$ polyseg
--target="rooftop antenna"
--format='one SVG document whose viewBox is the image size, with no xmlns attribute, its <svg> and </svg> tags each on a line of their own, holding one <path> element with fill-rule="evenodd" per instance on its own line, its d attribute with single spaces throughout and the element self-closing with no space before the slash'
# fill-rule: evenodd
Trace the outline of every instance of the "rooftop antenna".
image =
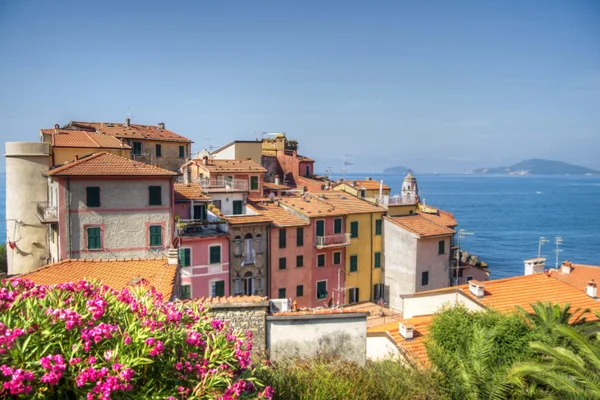
<svg viewBox="0 0 600 400">
<path fill-rule="evenodd" d="M 555 241 L 556 247 L 555 251 L 556 253 L 556 261 L 555 268 L 558 269 L 559 255 L 559 253 L 563 250 L 559 249 L 559 245 L 563 243 L 563 241 L 562 237 L 558 236 L 559 237 L 555 237 Z"/>
<path fill-rule="evenodd" d="M 134 111 L 134 108 L 132 108 L 128 107 L 127 110 L 127 118 L 129 118 L 131 120 L 133 116 L 132 112 Z"/>
<path fill-rule="evenodd" d="M 470 232 L 463 229 L 460 229 L 457 236 L 457 240 L 456 261 L 456 268 L 455 266 L 456 271 L 455 275 L 456 297 L 456 301 L 458 304 L 458 288 L 459 281 L 460 259 L 460 240 L 466 238 L 466 236 L 470 235 L 474 235 L 474 232 Z"/>
<path fill-rule="evenodd" d="M 343 161 L 343 179 L 345 182 L 346 172 L 346 166 L 349 165 L 355 165 L 345 159 L 351 155 L 344 154 Z"/>
<path fill-rule="evenodd" d="M 325 171 L 329 180 L 332 181 L 333 181 L 332 173 L 333 169 L 332 167 L 328 166 Z"/>
<path fill-rule="evenodd" d="M 543 245 L 549 242 L 549 240 L 544 237 L 540 237 L 539 239 L 538 252 L 538 258 L 541 258 L 541 250 Z"/>
</svg>

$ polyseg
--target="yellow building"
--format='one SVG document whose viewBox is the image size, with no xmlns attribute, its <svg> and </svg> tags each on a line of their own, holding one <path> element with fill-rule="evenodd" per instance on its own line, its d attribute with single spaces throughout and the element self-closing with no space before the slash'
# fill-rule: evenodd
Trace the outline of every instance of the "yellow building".
<svg viewBox="0 0 600 400">
<path fill-rule="evenodd" d="M 340 191 L 328 191 L 315 194 L 323 201 L 348 213 L 346 221 L 346 232 L 350 233 L 350 246 L 346 248 L 345 273 L 346 303 L 354 303 L 372 301 L 377 301 L 383 297 L 383 243 L 382 236 L 383 224 L 382 220 L 386 210 L 372 203 Z"/>
<path fill-rule="evenodd" d="M 51 143 L 51 155 L 50 162 L 51 166 L 58 166 L 89 154 L 100 152 L 106 152 L 122 157 L 129 158 L 131 153 L 131 147 L 123 143 L 117 138 L 107 135 L 90 131 L 61 129 L 57 126 L 53 129 L 41 129 L 41 142 Z"/>
<path fill-rule="evenodd" d="M 212 152 L 211 157 L 216 160 L 247 160 L 249 159 L 260 165 L 262 158 L 262 142 L 257 140 L 251 141 L 246 141 L 236 140 Z"/>
<path fill-rule="evenodd" d="M 390 193 L 390 187 L 371 178 L 367 178 L 366 180 L 351 180 L 342 182 L 333 187 L 334 190 L 343 191 L 359 198 L 378 204 L 380 201 L 380 197 L 389 197 Z"/>
</svg>

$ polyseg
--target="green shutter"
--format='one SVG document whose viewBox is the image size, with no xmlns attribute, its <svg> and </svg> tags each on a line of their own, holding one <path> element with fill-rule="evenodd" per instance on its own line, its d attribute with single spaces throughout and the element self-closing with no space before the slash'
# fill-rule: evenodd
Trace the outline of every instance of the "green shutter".
<svg viewBox="0 0 600 400">
<path fill-rule="evenodd" d="M 296 266 L 299 267 L 303 267 L 303 255 L 298 255 L 297 257 L 297 261 Z"/>
<path fill-rule="evenodd" d="M 286 298 L 286 289 L 284 288 L 280 288 L 278 291 L 278 298 L 282 299 Z"/>
<path fill-rule="evenodd" d="M 156 144 L 156 156 L 158 157 L 162 157 L 162 146 L 160 144 Z"/>
<path fill-rule="evenodd" d="M 421 286 L 427 286 L 428 284 L 428 271 L 423 271 L 422 274 Z"/>
<path fill-rule="evenodd" d="M 357 238 L 358 236 L 358 230 L 359 224 L 358 226 L 358 221 L 353 221 L 355 222 L 351 222 L 351 238 Z"/>
<path fill-rule="evenodd" d="M 340 218 L 336 218 L 334 221 L 334 234 L 338 234 L 342 233 L 342 219 Z"/>
<path fill-rule="evenodd" d="M 189 285 L 182 285 L 181 288 L 181 298 L 184 299 L 190 299 L 191 297 L 191 286 Z"/>
<path fill-rule="evenodd" d="M 304 232 L 302 227 L 298 227 L 300 228 L 297 228 L 297 246 L 299 247 L 303 246 L 303 236 Z"/>
<path fill-rule="evenodd" d="M 379 219 L 374 222 L 376 222 L 375 229 L 375 235 L 381 235 L 382 233 L 382 221 L 383 220 Z"/>
<path fill-rule="evenodd" d="M 236 200 L 234 201 L 233 202 L 233 215 L 238 215 L 242 214 L 243 202 L 240 200 Z"/>
<path fill-rule="evenodd" d="M 250 179 L 251 190 L 258 190 L 259 188 L 259 178 L 255 176 L 251 176 Z"/>
<path fill-rule="evenodd" d="M 281 228 L 279 231 L 279 248 L 282 249 L 286 248 L 286 230 L 285 228 Z"/>
<path fill-rule="evenodd" d="M 358 256 L 356 255 L 352 255 L 350 258 L 350 272 L 356 272 L 358 267 Z"/>
<path fill-rule="evenodd" d="M 317 257 L 318 264 L 316 265 L 319 267 L 324 267 L 325 265 L 325 255 L 323 254 L 319 254 Z"/>
<path fill-rule="evenodd" d="M 282 270 L 286 269 L 287 265 L 287 261 L 285 257 L 281 257 L 283 258 L 279 258 L 279 269 Z"/>
<path fill-rule="evenodd" d="M 325 227 L 324 226 L 324 221 L 322 220 L 318 220 L 320 221 L 316 221 L 316 236 L 324 236 Z"/>
<path fill-rule="evenodd" d="M 142 143 L 140 142 L 133 142 L 133 154 L 137 155 L 141 155 L 142 151 Z"/>
<path fill-rule="evenodd" d="M 89 207 L 100 207 L 100 188 L 98 187 L 87 187 L 86 190 L 86 205 Z"/>
<path fill-rule="evenodd" d="M 191 265 L 191 250 L 188 248 L 180 248 L 179 255 L 179 260 L 180 264 L 182 267 L 186 267 Z"/>
<path fill-rule="evenodd" d="M 335 265 L 339 265 L 341 262 L 341 252 L 336 252 L 332 255 L 334 255 L 334 260 L 333 264 Z"/>
<path fill-rule="evenodd" d="M 374 255 L 374 268 L 380 268 L 381 266 L 381 254 L 380 252 L 376 252 Z"/>
<path fill-rule="evenodd" d="M 321 282 L 317 282 L 317 298 L 320 299 L 326 298 L 328 294 L 327 293 L 327 282 L 325 281 L 319 281 Z"/>
<path fill-rule="evenodd" d="M 225 287 L 224 283 L 226 283 L 222 280 L 215 282 L 215 297 L 224 297 L 225 295 Z"/>
<path fill-rule="evenodd" d="M 185 147 L 183 146 L 179 146 L 179 156 L 180 158 L 184 158 L 185 156 Z"/>
<path fill-rule="evenodd" d="M 96 250 L 101 249 L 101 228 L 97 227 L 92 227 L 94 228 L 87 228 L 88 242 L 88 250 Z"/>
<path fill-rule="evenodd" d="M 150 235 L 150 245 L 151 247 L 162 246 L 162 226 L 158 225 L 154 225 L 156 226 L 151 226 L 149 227 Z"/>
<path fill-rule="evenodd" d="M 438 254 L 440 254 L 440 255 L 445 253 L 445 242 L 446 241 L 442 240 L 438 242 Z"/>
<path fill-rule="evenodd" d="M 221 247 L 219 246 L 211 246 L 210 249 L 210 264 L 220 264 L 221 262 Z"/>
<path fill-rule="evenodd" d="M 296 296 L 298 297 L 302 297 L 303 295 L 303 285 L 298 285 L 296 291 Z"/>
<path fill-rule="evenodd" d="M 150 186 L 149 189 L 149 205 L 160 205 L 162 204 L 161 193 L 161 187 L 159 186 Z"/>
</svg>

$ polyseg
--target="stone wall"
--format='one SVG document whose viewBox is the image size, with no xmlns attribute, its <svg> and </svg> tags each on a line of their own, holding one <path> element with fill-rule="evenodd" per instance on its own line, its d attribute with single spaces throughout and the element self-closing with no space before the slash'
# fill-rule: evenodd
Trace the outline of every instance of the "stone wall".
<svg viewBox="0 0 600 400">
<path fill-rule="evenodd" d="M 244 331 L 248 330 L 252 332 L 253 336 L 252 342 L 253 346 L 252 353 L 252 357 L 255 361 L 266 359 L 266 318 L 269 307 L 269 300 L 251 303 L 206 304 L 210 317 L 228 322 L 233 329 Z"/>
</svg>

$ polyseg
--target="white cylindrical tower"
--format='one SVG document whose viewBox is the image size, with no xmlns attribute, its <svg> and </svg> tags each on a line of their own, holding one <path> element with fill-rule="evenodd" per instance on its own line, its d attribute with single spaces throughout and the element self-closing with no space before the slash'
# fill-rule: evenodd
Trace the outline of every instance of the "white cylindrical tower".
<svg viewBox="0 0 600 400">
<path fill-rule="evenodd" d="M 401 194 L 402 194 L 402 199 L 407 202 L 417 201 L 418 191 L 418 187 L 416 178 L 412 174 L 410 171 L 405 178 L 403 182 Z"/>
<path fill-rule="evenodd" d="M 47 178 L 43 176 L 44 172 L 48 171 L 50 162 L 50 144 L 41 142 L 6 142 L 6 233 L 7 243 L 6 247 L 8 270 L 8 275 L 13 275 L 27 272 L 45 264 L 48 252 L 47 245 L 47 228 L 36 215 L 39 203 L 43 206 L 47 201 Z"/>
</svg>

